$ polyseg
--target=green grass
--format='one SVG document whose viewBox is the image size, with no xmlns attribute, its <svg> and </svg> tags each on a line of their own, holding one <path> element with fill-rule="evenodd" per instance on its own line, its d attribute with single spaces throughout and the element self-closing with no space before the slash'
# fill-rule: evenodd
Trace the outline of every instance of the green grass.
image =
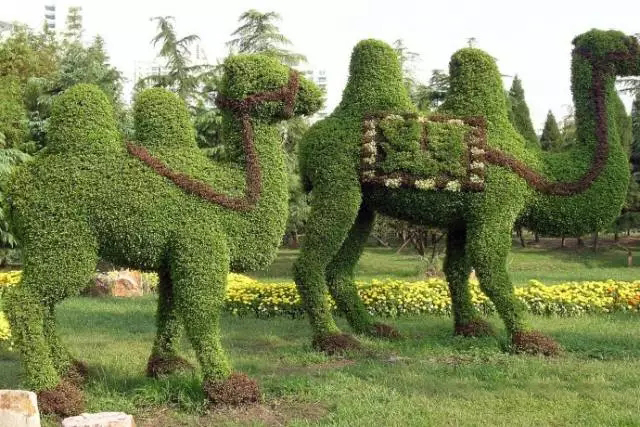
<svg viewBox="0 0 640 427">
<path fill-rule="evenodd" d="M 572 248 L 562 249 L 524 248 L 514 247 L 508 258 L 508 267 L 513 283 L 517 285 L 525 284 L 532 278 L 548 284 L 571 281 L 605 280 L 610 279 L 631 281 L 640 279 L 640 267 L 627 267 L 627 256 L 624 251 L 613 249 L 603 249 L 596 253 L 588 249 L 577 250 Z M 367 248 L 359 262 L 356 273 L 358 279 L 367 280 L 388 277 L 406 280 L 422 280 L 427 266 L 418 256 L 407 251 L 396 255 L 395 249 L 377 248 Z M 299 251 L 283 249 L 279 251 L 277 260 L 265 271 L 248 273 L 252 277 L 265 281 L 292 281 L 292 267 Z M 634 253 L 634 261 L 640 266 L 640 248 L 635 248 Z"/>
<path fill-rule="evenodd" d="M 591 426 L 614 425 L 640 425 L 640 331 L 637 315 L 594 316 L 568 319 L 531 317 L 534 326 L 551 335 L 565 347 L 565 354 L 556 358 L 517 356 L 503 352 L 504 334 L 497 318 L 490 319 L 501 332 L 497 338 L 467 339 L 451 336 L 451 319 L 439 317 L 415 317 L 394 321 L 406 338 L 398 342 L 383 342 L 363 339 L 366 350 L 351 354 L 346 359 L 326 357 L 311 350 L 309 344 L 310 331 L 305 319 L 240 319 L 226 316 L 223 323 L 224 342 L 237 369 L 248 373 L 260 382 L 264 396 L 264 404 L 240 410 L 209 410 L 201 391 L 199 373 L 177 376 L 161 381 L 144 378 L 144 368 L 153 340 L 155 298 L 145 297 L 125 300 L 76 298 L 63 303 L 58 314 L 62 336 L 74 354 L 88 362 L 91 368 L 91 376 L 86 388 L 88 411 L 124 411 L 135 415 L 139 426 L 192 426 L 244 425 L 401 426 L 572 425 Z M 19 368 L 15 353 L 0 352 L 0 388 L 20 388 Z M 193 353 L 184 342 L 185 354 L 193 361 Z M 54 426 L 56 420 L 48 417 L 44 426 Z"/>
</svg>

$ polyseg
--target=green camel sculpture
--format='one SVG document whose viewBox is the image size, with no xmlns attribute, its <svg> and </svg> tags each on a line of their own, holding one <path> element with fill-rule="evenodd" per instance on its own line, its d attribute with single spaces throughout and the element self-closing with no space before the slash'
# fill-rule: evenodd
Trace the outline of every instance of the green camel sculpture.
<svg viewBox="0 0 640 427">
<path fill-rule="evenodd" d="M 80 411 L 82 396 L 77 383 L 84 367 L 75 362 L 56 334 L 54 305 L 85 287 L 94 273 L 99 256 L 118 265 L 159 272 L 159 298 L 157 316 L 157 334 L 148 365 L 148 375 L 157 376 L 185 367 L 176 349 L 180 319 L 195 350 L 204 376 L 204 389 L 213 402 L 238 403 L 259 399 L 257 384 L 242 374 L 233 374 L 220 342 L 219 322 L 228 271 L 263 268 L 273 260 L 283 234 L 287 215 L 288 175 L 277 123 L 287 117 L 313 114 L 322 104 L 322 93 L 316 86 L 269 57 L 250 55 L 232 57 L 226 61 L 218 103 L 224 112 L 223 132 L 227 144 L 245 149 L 244 165 L 210 161 L 196 146 L 193 127 L 185 104 L 175 95 L 163 89 L 148 89 L 137 96 L 134 107 L 136 143 L 122 144 L 109 102 L 96 86 L 77 85 L 60 96 L 52 108 L 47 150 L 13 176 L 9 193 L 12 219 L 24 250 L 23 282 L 6 297 L 6 309 L 26 373 L 26 386 L 39 392 L 40 410 L 66 415 Z"/>
<path fill-rule="evenodd" d="M 470 271 L 474 267 L 482 289 L 493 302 L 517 350 L 550 354 L 557 350 L 556 342 L 528 327 L 513 292 L 506 266 L 513 224 L 520 212 L 527 212 L 530 226 L 545 233 L 576 235 L 603 228 L 618 215 L 626 193 L 629 172 L 628 159 L 620 143 L 614 121 L 615 76 L 640 75 L 640 51 L 637 40 L 619 32 L 592 30 L 575 38 L 572 59 L 572 83 L 579 143 L 571 151 L 551 154 L 525 149 L 525 142 L 509 123 L 500 74 L 492 57 L 478 49 L 464 48 L 453 55 L 450 64 L 450 90 L 441 111 L 454 116 L 419 117 L 415 112 L 404 85 L 395 52 L 385 43 L 365 39 L 354 48 L 350 66 L 350 76 L 340 104 L 330 116 L 312 126 L 300 146 L 300 162 L 304 185 L 312 191 L 311 211 L 300 255 L 294 267 L 295 280 L 314 330 L 314 347 L 330 352 L 358 344 L 354 338 L 340 332 L 333 319 L 326 298 L 327 289 L 355 332 L 381 336 L 395 336 L 395 329 L 374 322 L 354 288 L 354 270 L 377 213 L 449 230 L 444 268 L 449 285 L 456 333 L 467 336 L 490 333 L 490 327 L 473 308 L 468 286 Z"/>
</svg>

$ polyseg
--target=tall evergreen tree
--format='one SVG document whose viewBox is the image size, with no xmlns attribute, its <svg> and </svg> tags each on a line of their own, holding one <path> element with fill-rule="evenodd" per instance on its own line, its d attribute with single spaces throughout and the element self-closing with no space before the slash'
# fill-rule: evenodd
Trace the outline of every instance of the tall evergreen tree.
<svg viewBox="0 0 640 427">
<path fill-rule="evenodd" d="M 524 91 L 521 81 L 517 75 L 516 75 L 513 80 L 509 93 L 511 100 L 511 113 L 510 117 L 513 124 L 517 131 L 525 138 L 527 145 L 532 147 L 540 145 L 531 120 L 529 109 L 526 103 Z"/>
<path fill-rule="evenodd" d="M 558 127 L 557 122 L 551 110 L 549 110 L 547 116 L 543 131 L 540 140 L 541 148 L 546 151 L 558 150 L 562 144 L 562 136 Z"/>
<path fill-rule="evenodd" d="M 638 91 L 632 104 L 631 116 L 632 124 L 632 143 L 631 147 L 632 153 L 631 159 L 634 167 L 634 172 L 640 172 L 640 93 Z"/>
<path fill-rule="evenodd" d="M 306 56 L 291 51 L 285 48 L 293 43 L 281 33 L 275 22 L 281 20 L 281 16 L 274 11 L 263 13 L 254 9 L 251 9 L 241 14 L 238 21 L 242 24 L 231 35 L 236 37 L 227 42 L 227 46 L 235 53 L 260 53 L 274 57 L 284 64 L 291 66 L 296 66 L 306 61 Z"/>
</svg>

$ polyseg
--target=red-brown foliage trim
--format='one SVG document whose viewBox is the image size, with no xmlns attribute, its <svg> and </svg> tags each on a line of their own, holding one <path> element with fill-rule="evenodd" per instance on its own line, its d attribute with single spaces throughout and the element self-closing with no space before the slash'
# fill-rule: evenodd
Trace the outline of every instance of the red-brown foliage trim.
<svg viewBox="0 0 640 427">
<path fill-rule="evenodd" d="M 292 71 L 287 85 L 273 91 L 264 92 L 251 95 L 241 100 L 237 100 L 218 95 L 216 105 L 222 109 L 229 109 L 240 121 L 242 125 L 242 135 L 246 172 L 246 187 L 245 196 L 240 198 L 230 197 L 213 189 L 209 184 L 195 179 L 183 173 L 173 170 L 161 160 L 154 156 L 144 147 L 130 142 L 126 144 L 128 152 L 142 161 L 160 175 L 170 180 L 186 192 L 233 210 L 244 212 L 254 209 L 260 197 L 261 187 L 261 172 L 257 154 L 255 149 L 253 128 L 250 115 L 252 109 L 260 103 L 270 101 L 282 101 L 284 105 L 284 117 L 289 118 L 293 115 L 295 100 L 299 87 L 299 77 L 297 72 Z"/>
<path fill-rule="evenodd" d="M 56 414 L 63 417 L 74 416 L 80 414 L 83 410 L 85 405 L 83 392 L 76 385 L 63 379 L 53 390 L 43 390 L 37 393 L 38 405 L 41 413 L 46 414 Z"/>
<path fill-rule="evenodd" d="M 608 65 L 606 61 L 631 59 L 634 53 L 616 53 L 605 55 L 601 60 L 584 48 L 575 48 L 573 54 L 582 56 L 591 62 L 592 68 L 592 96 L 596 118 L 596 137 L 597 143 L 592 163 L 588 171 L 578 180 L 571 182 L 552 182 L 531 169 L 524 163 L 506 153 L 491 148 L 487 149 L 486 156 L 487 162 L 508 168 L 522 178 L 531 186 L 541 193 L 562 196 L 570 196 L 587 190 L 605 167 L 609 151 L 605 89 L 604 84 Z"/>
</svg>

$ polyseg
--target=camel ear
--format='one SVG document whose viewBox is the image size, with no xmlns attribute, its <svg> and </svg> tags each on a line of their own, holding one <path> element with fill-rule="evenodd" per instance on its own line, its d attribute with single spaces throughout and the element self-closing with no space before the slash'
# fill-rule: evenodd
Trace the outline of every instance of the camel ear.
<svg viewBox="0 0 640 427">
<path fill-rule="evenodd" d="M 317 112 L 322 106 L 324 102 L 324 94 L 320 88 L 309 80 L 299 75 L 299 87 L 295 102 L 294 113 L 296 115 L 310 116 Z"/>
</svg>

